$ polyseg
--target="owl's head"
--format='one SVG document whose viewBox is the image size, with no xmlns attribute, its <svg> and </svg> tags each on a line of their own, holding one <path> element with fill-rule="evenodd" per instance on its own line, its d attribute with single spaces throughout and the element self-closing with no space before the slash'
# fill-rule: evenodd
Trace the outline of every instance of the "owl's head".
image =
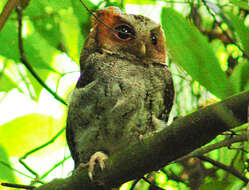
<svg viewBox="0 0 249 190">
<path fill-rule="evenodd" d="M 103 9 L 97 10 L 95 14 L 103 23 L 99 22 L 94 16 L 92 19 L 93 28 L 89 36 L 94 38 L 97 47 L 107 50 L 110 52 L 124 56 L 134 56 L 144 62 L 148 62 L 165 63 L 165 40 L 161 25 L 156 23 L 150 19 L 146 17 L 138 15 L 130 14 L 123 13 L 119 8 L 115 7 L 108 7 Z M 87 40 L 85 44 L 85 49 L 94 44 L 90 44 Z"/>
</svg>

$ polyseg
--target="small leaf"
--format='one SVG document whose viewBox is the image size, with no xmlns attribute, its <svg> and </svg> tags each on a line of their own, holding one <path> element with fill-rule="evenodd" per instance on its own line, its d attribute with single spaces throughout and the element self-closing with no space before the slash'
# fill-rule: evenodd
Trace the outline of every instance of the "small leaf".
<svg viewBox="0 0 249 190">
<path fill-rule="evenodd" d="M 237 16 L 231 13 L 232 12 L 227 12 L 226 14 L 228 15 L 230 19 L 230 23 L 231 23 L 233 27 L 232 31 L 233 30 L 237 33 L 238 37 L 240 40 L 246 53 L 249 54 L 249 36 L 248 38 L 249 32 L 249 28 L 245 26 L 244 21 Z"/>
<path fill-rule="evenodd" d="M 9 76 L 2 72 L 0 72 L 0 91 L 4 91 L 7 92 L 13 89 L 13 88 L 17 88 L 21 91 L 17 84 L 16 84 L 14 80 L 12 80 Z"/>
<path fill-rule="evenodd" d="M 74 14 L 72 9 L 67 9 L 69 10 L 64 10 L 60 11 L 60 19 L 61 17 L 60 24 L 60 28 L 62 35 L 63 42 L 67 51 L 68 55 L 76 62 L 78 62 L 79 61 L 80 51 L 82 44 L 81 44 L 79 39 L 80 37 L 80 29 L 78 21 Z"/>
<path fill-rule="evenodd" d="M 197 28 L 186 20 L 181 14 L 177 12 L 173 9 L 164 7 L 162 10 L 161 19 L 163 27 L 166 37 L 166 44 L 171 55 L 173 60 L 185 70 L 186 70 L 191 77 L 196 80 L 205 87 L 211 92 L 218 97 L 223 99 L 235 93 L 228 79 L 225 74 L 221 69 L 219 62 L 214 53 L 211 46 L 208 42 L 206 38 L 199 32 Z"/>
</svg>

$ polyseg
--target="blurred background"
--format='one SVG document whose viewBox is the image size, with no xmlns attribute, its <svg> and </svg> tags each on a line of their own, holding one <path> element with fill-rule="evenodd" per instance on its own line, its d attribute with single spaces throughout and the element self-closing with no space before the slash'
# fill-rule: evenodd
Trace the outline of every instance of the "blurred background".
<svg viewBox="0 0 249 190">
<path fill-rule="evenodd" d="M 79 0 L 48 0 L 38 1 L 22 0 L 22 16 L 18 15 L 15 9 L 15 0 L 0 0 L 0 150 L 0 182 L 40 185 L 56 178 L 61 178 L 69 176 L 74 166 L 65 139 L 65 130 L 67 111 L 71 91 L 73 90 L 79 76 L 79 57 L 82 46 L 91 27 L 90 22 L 90 14 L 82 5 Z M 249 2 L 245 0 L 123 0 L 116 1 L 108 0 L 83 0 L 91 11 L 108 6 L 117 6 L 129 13 L 142 14 L 162 24 L 165 33 L 168 56 L 167 63 L 173 75 L 176 93 L 174 106 L 170 117 L 169 124 L 176 118 L 182 117 L 201 108 L 249 88 Z M 217 146 L 209 151 L 204 157 L 184 159 L 166 166 L 159 171 L 146 174 L 145 178 L 128 182 L 122 185 L 119 189 L 165 189 L 169 190 L 186 189 L 232 189 L 246 189 L 249 175 L 248 169 L 249 165 L 248 142 L 244 139 L 232 145 Z M 234 136 L 247 135 L 247 126 L 243 125 L 230 132 L 220 135 L 209 144 L 218 144 L 227 141 Z M 0 186 L 0 190 L 9 188 Z M 237 177 L 232 171 L 237 171 Z M 19 26 L 22 19 L 22 28 Z M 20 28 L 22 32 L 20 37 Z"/>
</svg>

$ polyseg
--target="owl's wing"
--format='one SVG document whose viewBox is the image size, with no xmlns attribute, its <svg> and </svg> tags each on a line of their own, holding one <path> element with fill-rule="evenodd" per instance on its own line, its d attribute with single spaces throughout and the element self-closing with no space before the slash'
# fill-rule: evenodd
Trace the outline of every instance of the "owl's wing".
<svg viewBox="0 0 249 190">
<path fill-rule="evenodd" d="M 69 118 L 67 121 L 66 133 L 66 137 L 69 148 L 73 159 L 75 164 L 75 167 L 76 169 L 79 164 L 79 155 L 77 151 L 76 152 L 76 147 L 74 139 L 74 132 L 72 128 L 72 126 L 70 120 Z"/>
<path fill-rule="evenodd" d="M 168 74 L 170 76 L 166 77 L 168 78 L 167 82 L 167 86 L 164 90 L 164 103 L 166 110 L 165 109 L 166 113 L 166 118 L 160 118 L 164 120 L 164 121 L 168 121 L 169 114 L 171 110 L 173 105 L 175 92 L 174 89 L 173 81 L 171 75 L 170 71 Z"/>
<path fill-rule="evenodd" d="M 80 163 L 80 160 L 78 151 L 76 150 L 75 135 L 75 130 L 72 128 L 74 127 L 72 124 L 72 114 L 74 114 L 70 111 L 73 109 L 76 109 L 74 105 L 72 104 L 70 104 L 68 112 L 67 124 L 66 131 L 66 137 L 71 154 L 75 164 L 75 168 L 77 168 Z M 93 75 L 94 77 L 94 68 L 93 68 L 90 66 L 86 67 L 88 68 L 84 68 L 84 70 L 81 75 L 76 85 L 76 87 L 74 91 L 76 91 L 80 89 L 82 89 L 87 85 L 94 81 Z M 86 66 L 84 63 L 85 61 L 83 57 L 82 55 L 80 59 L 81 65 Z M 74 96 L 73 94 L 72 96 Z"/>
</svg>

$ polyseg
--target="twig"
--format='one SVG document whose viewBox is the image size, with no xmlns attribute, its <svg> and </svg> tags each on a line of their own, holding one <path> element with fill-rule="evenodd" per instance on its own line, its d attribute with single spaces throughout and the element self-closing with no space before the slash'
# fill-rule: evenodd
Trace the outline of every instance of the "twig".
<svg viewBox="0 0 249 190">
<path fill-rule="evenodd" d="M 208 157 L 204 156 L 198 156 L 198 157 L 200 160 L 208 162 L 215 166 L 224 170 L 228 172 L 242 180 L 246 183 L 248 183 L 249 181 L 249 179 L 242 175 L 241 174 L 241 173 L 232 167 L 230 167 L 212 159 Z"/>
<path fill-rule="evenodd" d="M 56 99 L 60 102 L 65 105 L 67 105 L 67 103 L 52 90 L 50 89 L 52 88 L 48 87 L 46 83 L 42 81 L 42 80 L 36 73 L 32 67 L 27 60 L 25 54 L 23 45 L 22 34 L 22 8 L 19 6 L 17 6 L 16 11 L 17 9 L 18 19 L 18 41 L 19 49 L 21 57 L 20 59 L 21 61 L 29 71 L 32 75 L 38 82 L 41 86 L 42 86 L 52 95 L 53 95 L 55 99 Z"/>
<path fill-rule="evenodd" d="M 234 166 L 234 164 L 238 157 L 241 152 L 240 151 L 236 151 L 236 153 L 231 162 L 229 165 L 232 167 Z M 228 171 L 223 178 L 223 179 L 227 179 L 230 173 Z"/>
<path fill-rule="evenodd" d="M 36 186 L 24 185 L 17 184 L 7 183 L 1 183 L 2 186 L 5 186 L 15 188 L 30 189 L 34 189 L 35 187 Z"/>
</svg>

